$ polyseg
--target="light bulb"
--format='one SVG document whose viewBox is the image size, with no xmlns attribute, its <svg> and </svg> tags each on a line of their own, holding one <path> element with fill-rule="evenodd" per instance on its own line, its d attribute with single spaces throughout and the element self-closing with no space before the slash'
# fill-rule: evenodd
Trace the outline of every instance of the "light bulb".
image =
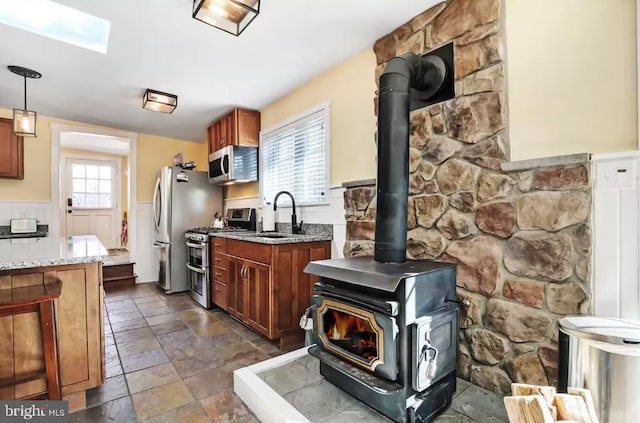
<svg viewBox="0 0 640 423">
<path fill-rule="evenodd" d="M 28 133 L 32 132 L 31 129 L 30 122 L 27 111 L 25 111 L 25 113 L 23 116 L 21 120 L 21 124 L 22 132 L 28 132 Z"/>
<path fill-rule="evenodd" d="M 212 13 L 221 17 L 225 19 L 228 17 L 228 12 L 224 9 L 223 8 L 218 6 L 212 5 L 209 9 Z"/>
</svg>

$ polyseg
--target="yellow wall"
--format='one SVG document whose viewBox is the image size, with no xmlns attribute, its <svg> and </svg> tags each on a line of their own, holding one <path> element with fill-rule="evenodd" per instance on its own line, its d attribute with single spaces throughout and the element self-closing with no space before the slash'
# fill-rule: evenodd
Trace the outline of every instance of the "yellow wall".
<svg viewBox="0 0 640 423">
<path fill-rule="evenodd" d="M 154 187 L 156 179 L 156 174 L 160 167 L 167 165 L 171 165 L 173 157 L 176 153 L 181 152 L 185 161 L 189 161 L 194 160 L 197 164 L 197 170 L 207 170 L 207 143 L 198 143 L 163 137 L 145 134 L 138 134 L 137 161 L 137 195 L 138 201 L 152 201 Z"/>
<path fill-rule="evenodd" d="M 51 198 L 51 135 L 50 124 L 54 123 L 90 127 L 98 127 L 93 125 L 43 116 L 38 115 L 37 128 L 38 138 L 24 138 L 24 158 L 25 165 L 24 180 L 0 180 L 0 201 L 44 201 L 49 202 Z M 199 143 L 139 133 L 137 149 L 137 201 L 152 201 L 153 190 L 157 170 L 162 166 L 171 164 L 173 155 L 181 151 L 185 161 L 194 160 L 198 165 L 197 170 L 206 170 L 207 160 L 207 143 Z M 0 108 L 0 117 L 11 117 L 13 111 Z"/>
<path fill-rule="evenodd" d="M 261 128 L 265 130 L 309 109 L 328 101 L 331 105 L 330 126 L 331 172 L 330 182 L 332 186 L 339 185 L 343 182 L 375 177 L 375 160 L 376 148 L 374 135 L 376 126 L 373 101 L 376 89 L 375 78 L 376 59 L 372 49 L 368 49 L 301 86 L 286 96 L 278 100 L 261 110 Z M 258 195 L 258 183 L 227 187 L 226 198 L 237 198 Z"/>
<path fill-rule="evenodd" d="M 51 180 L 50 166 L 51 160 L 50 156 L 51 150 L 51 136 L 49 128 L 51 121 L 49 118 L 38 115 L 37 122 L 37 132 L 39 136 L 36 138 L 24 138 L 24 180 L 16 180 L 0 179 L 0 201 L 50 201 L 51 194 L 50 190 Z M 0 108 L 0 117 L 7 118 L 12 118 L 12 110 L 9 110 Z"/>
<path fill-rule="evenodd" d="M 516 160 L 581 152 L 600 153 L 633 150 L 637 149 L 636 50 L 636 0 L 507 0 L 507 40 L 511 159 Z"/>
</svg>

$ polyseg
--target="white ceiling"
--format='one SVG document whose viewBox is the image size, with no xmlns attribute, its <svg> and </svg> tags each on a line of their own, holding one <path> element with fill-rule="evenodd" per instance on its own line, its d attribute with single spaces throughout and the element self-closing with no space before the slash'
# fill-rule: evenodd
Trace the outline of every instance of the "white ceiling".
<svg viewBox="0 0 640 423">
<path fill-rule="evenodd" d="M 110 41 L 106 55 L 87 50 L 0 24 L 0 108 L 23 108 L 23 83 L 21 78 L 9 72 L 5 66 L 18 65 L 32 68 L 44 74 L 42 80 L 28 80 L 28 108 L 45 115 L 133 131 L 197 141 L 203 141 L 206 126 L 235 106 L 260 109 L 316 76 L 370 47 L 373 42 L 439 1 L 435 0 L 262 0 L 260 14 L 240 37 L 235 37 L 191 18 L 192 0 L 58 0 L 58 2 L 111 21 Z M 146 88 L 178 94 L 178 106 L 172 115 L 141 109 L 141 97 Z"/>
</svg>

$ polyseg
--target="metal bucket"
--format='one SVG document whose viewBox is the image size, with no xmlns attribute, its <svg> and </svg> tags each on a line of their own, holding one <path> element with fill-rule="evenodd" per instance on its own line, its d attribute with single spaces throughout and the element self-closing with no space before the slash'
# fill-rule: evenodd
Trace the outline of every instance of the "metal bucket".
<svg viewBox="0 0 640 423">
<path fill-rule="evenodd" d="M 587 388 L 592 392 L 596 410 L 601 423 L 637 423 L 640 415 L 640 397 L 638 393 L 638 381 L 640 381 L 640 322 L 636 321 L 586 316 L 570 316 L 559 320 L 559 362 L 558 387 L 560 392 L 566 392 L 567 387 Z"/>
</svg>

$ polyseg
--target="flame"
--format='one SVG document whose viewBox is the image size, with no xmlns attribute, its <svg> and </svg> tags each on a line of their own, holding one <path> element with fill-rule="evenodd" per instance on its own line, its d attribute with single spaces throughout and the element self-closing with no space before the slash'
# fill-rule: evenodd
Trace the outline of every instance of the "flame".
<svg viewBox="0 0 640 423">
<path fill-rule="evenodd" d="M 332 340 L 350 340 L 352 332 L 365 333 L 369 333 L 373 336 L 367 337 L 363 337 L 357 341 L 361 347 L 377 349 L 375 338 L 370 323 L 365 320 L 352 315 L 351 314 L 341 313 L 335 310 L 331 310 L 334 322 L 334 323 L 326 333 L 328 338 Z"/>
</svg>

